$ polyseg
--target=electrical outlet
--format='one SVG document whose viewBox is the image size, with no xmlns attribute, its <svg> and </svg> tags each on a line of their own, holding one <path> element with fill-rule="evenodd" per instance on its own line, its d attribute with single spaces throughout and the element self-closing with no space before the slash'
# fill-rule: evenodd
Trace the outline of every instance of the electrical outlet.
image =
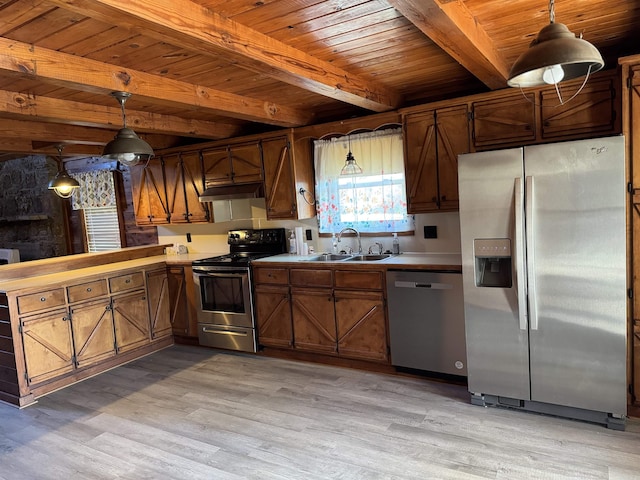
<svg viewBox="0 0 640 480">
<path fill-rule="evenodd" d="M 191 241 L 191 235 L 190 233 L 186 233 L 186 240 L 189 244 Z"/>
<path fill-rule="evenodd" d="M 427 239 L 433 239 L 437 238 L 437 226 L 424 226 L 424 238 Z"/>
<path fill-rule="evenodd" d="M 310 229 L 306 229 L 306 239 L 307 241 L 311 241 L 312 239 L 312 230 Z"/>
</svg>

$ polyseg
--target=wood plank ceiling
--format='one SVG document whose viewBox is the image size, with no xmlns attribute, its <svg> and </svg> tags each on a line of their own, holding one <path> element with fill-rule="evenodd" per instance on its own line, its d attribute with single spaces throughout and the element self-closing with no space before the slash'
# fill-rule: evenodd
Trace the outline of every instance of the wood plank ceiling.
<svg viewBox="0 0 640 480">
<path fill-rule="evenodd" d="M 179 0 L 0 0 L 0 159 L 17 154 L 43 153 L 56 154 L 55 144 L 66 143 L 65 155 L 97 155 L 123 124 L 119 107 L 109 93 L 117 89 L 133 93 L 126 106 L 128 124 L 156 149 L 188 143 L 342 119 L 505 87 L 509 68 L 541 28 L 549 22 L 548 3 L 543 0 Z M 638 52 L 637 33 L 640 28 L 640 1 L 558 0 L 555 5 L 556 19 L 595 45 L 605 57 L 606 68 L 615 68 L 617 57 Z"/>
</svg>

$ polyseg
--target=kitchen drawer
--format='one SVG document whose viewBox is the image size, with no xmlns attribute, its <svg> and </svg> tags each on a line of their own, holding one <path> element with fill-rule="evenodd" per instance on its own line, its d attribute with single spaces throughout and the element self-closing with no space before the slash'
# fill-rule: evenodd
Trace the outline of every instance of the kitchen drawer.
<svg viewBox="0 0 640 480">
<path fill-rule="evenodd" d="M 289 281 L 289 270 L 286 268 L 255 268 L 254 271 L 254 282 L 257 284 L 273 284 L 288 285 Z"/>
<path fill-rule="evenodd" d="M 27 295 L 22 295 L 17 297 L 18 309 L 19 313 L 22 314 L 48 309 L 65 305 L 65 293 L 63 288 L 58 288 L 49 290 Z"/>
<path fill-rule="evenodd" d="M 111 293 L 117 293 L 134 289 L 144 287 L 144 277 L 142 272 L 137 272 L 130 274 L 109 278 L 109 288 Z"/>
<path fill-rule="evenodd" d="M 99 297 L 107 294 L 107 287 L 106 280 L 102 279 L 94 281 L 67 287 L 67 294 L 69 302 L 72 303 L 90 299 Z"/>
<path fill-rule="evenodd" d="M 332 287 L 332 270 L 302 269 L 291 269 L 290 276 L 291 285 L 300 286 L 323 287 Z"/>
<path fill-rule="evenodd" d="M 368 271 L 346 270 L 337 270 L 335 273 L 335 288 L 342 288 L 368 290 L 382 290 L 384 285 L 383 275 L 383 271 Z"/>
</svg>

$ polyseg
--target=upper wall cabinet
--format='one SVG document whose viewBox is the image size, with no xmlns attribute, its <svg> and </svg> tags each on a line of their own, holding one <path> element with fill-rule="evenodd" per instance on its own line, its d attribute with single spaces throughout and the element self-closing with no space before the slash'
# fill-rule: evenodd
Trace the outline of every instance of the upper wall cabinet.
<svg viewBox="0 0 640 480">
<path fill-rule="evenodd" d="M 207 222 L 210 216 L 208 204 L 200 202 L 198 198 L 203 190 L 203 182 L 201 162 L 199 152 L 191 152 L 183 154 L 176 154 L 163 157 L 167 192 L 168 205 L 171 223 L 184 223 Z"/>
<path fill-rule="evenodd" d="M 203 170 L 205 181 L 207 185 L 222 185 L 261 182 L 263 178 L 262 167 L 262 158 L 259 140 L 254 142 L 244 143 L 222 146 L 202 151 Z"/>
<path fill-rule="evenodd" d="M 473 122 L 473 141 L 476 150 L 485 150 L 508 145 L 522 145 L 534 142 L 536 138 L 536 123 L 535 96 L 529 92 L 524 96 L 520 92 L 471 103 Z"/>
<path fill-rule="evenodd" d="M 439 211 L 456 210 L 458 206 L 457 161 L 458 154 L 470 152 L 468 111 L 466 104 L 454 107 L 409 114 L 404 117 L 405 151 L 405 173 L 407 193 L 408 213 L 412 214 Z"/>
<path fill-rule="evenodd" d="M 264 171 L 265 196 L 267 219 L 288 219 L 295 218 L 297 208 L 296 204 L 295 185 L 290 143 L 288 137 L 284 136 L 262 141 L 262 147 Z"/>
<path fill-rule="evenodd" d="M 551 140 L 577 136 L 614 134 L 619 132 L 620 128 L 619 124 L 620 96 L 616 94 L 617 78 L 608 77 L 594 80 L 590 79 L 584 88 L 576 97 L 561 105 L 555 89 L 551 88 L 540 91 L 541 114 L 542 126 L 541 130 L 542 138 Z M 570 95 L 580 87 L 572 84 L 572 88 L 565 88 L 563 93 L 565 97 Z"/>
<path fill-rule="evenodd" d="M 150 225 L 165 224 L 169 223 L 170 214 L 168 206 L 164 176 L 163 162 L 161 158 L 153 158 L 145 164 L 140 164 L 130 168 L 135 219 L 137 225 Z"/>
</svg>

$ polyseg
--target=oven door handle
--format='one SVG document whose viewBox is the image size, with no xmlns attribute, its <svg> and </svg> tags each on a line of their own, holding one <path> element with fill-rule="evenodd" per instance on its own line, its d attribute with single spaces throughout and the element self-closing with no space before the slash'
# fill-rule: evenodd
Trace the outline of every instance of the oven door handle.
<svg viewBox="0 0 640 480">
<path fill-rule="evenodd" d="M 246 271 L 224 271 L 202 270 L 193 270 L 194 274 L 201 277 L 246 277 L 249 273 Z"/>
<path fill-rule="evenodd" d="M 245 332 L 234 331 L 228 330 L 213 329 L 205 327 L 204 328 L 203 326 L 202 331 L 206 333 L 211 333 L 232 336 L 241 336 L 245 337 L 249 334 L 245 331 Z"/>
</svg>

